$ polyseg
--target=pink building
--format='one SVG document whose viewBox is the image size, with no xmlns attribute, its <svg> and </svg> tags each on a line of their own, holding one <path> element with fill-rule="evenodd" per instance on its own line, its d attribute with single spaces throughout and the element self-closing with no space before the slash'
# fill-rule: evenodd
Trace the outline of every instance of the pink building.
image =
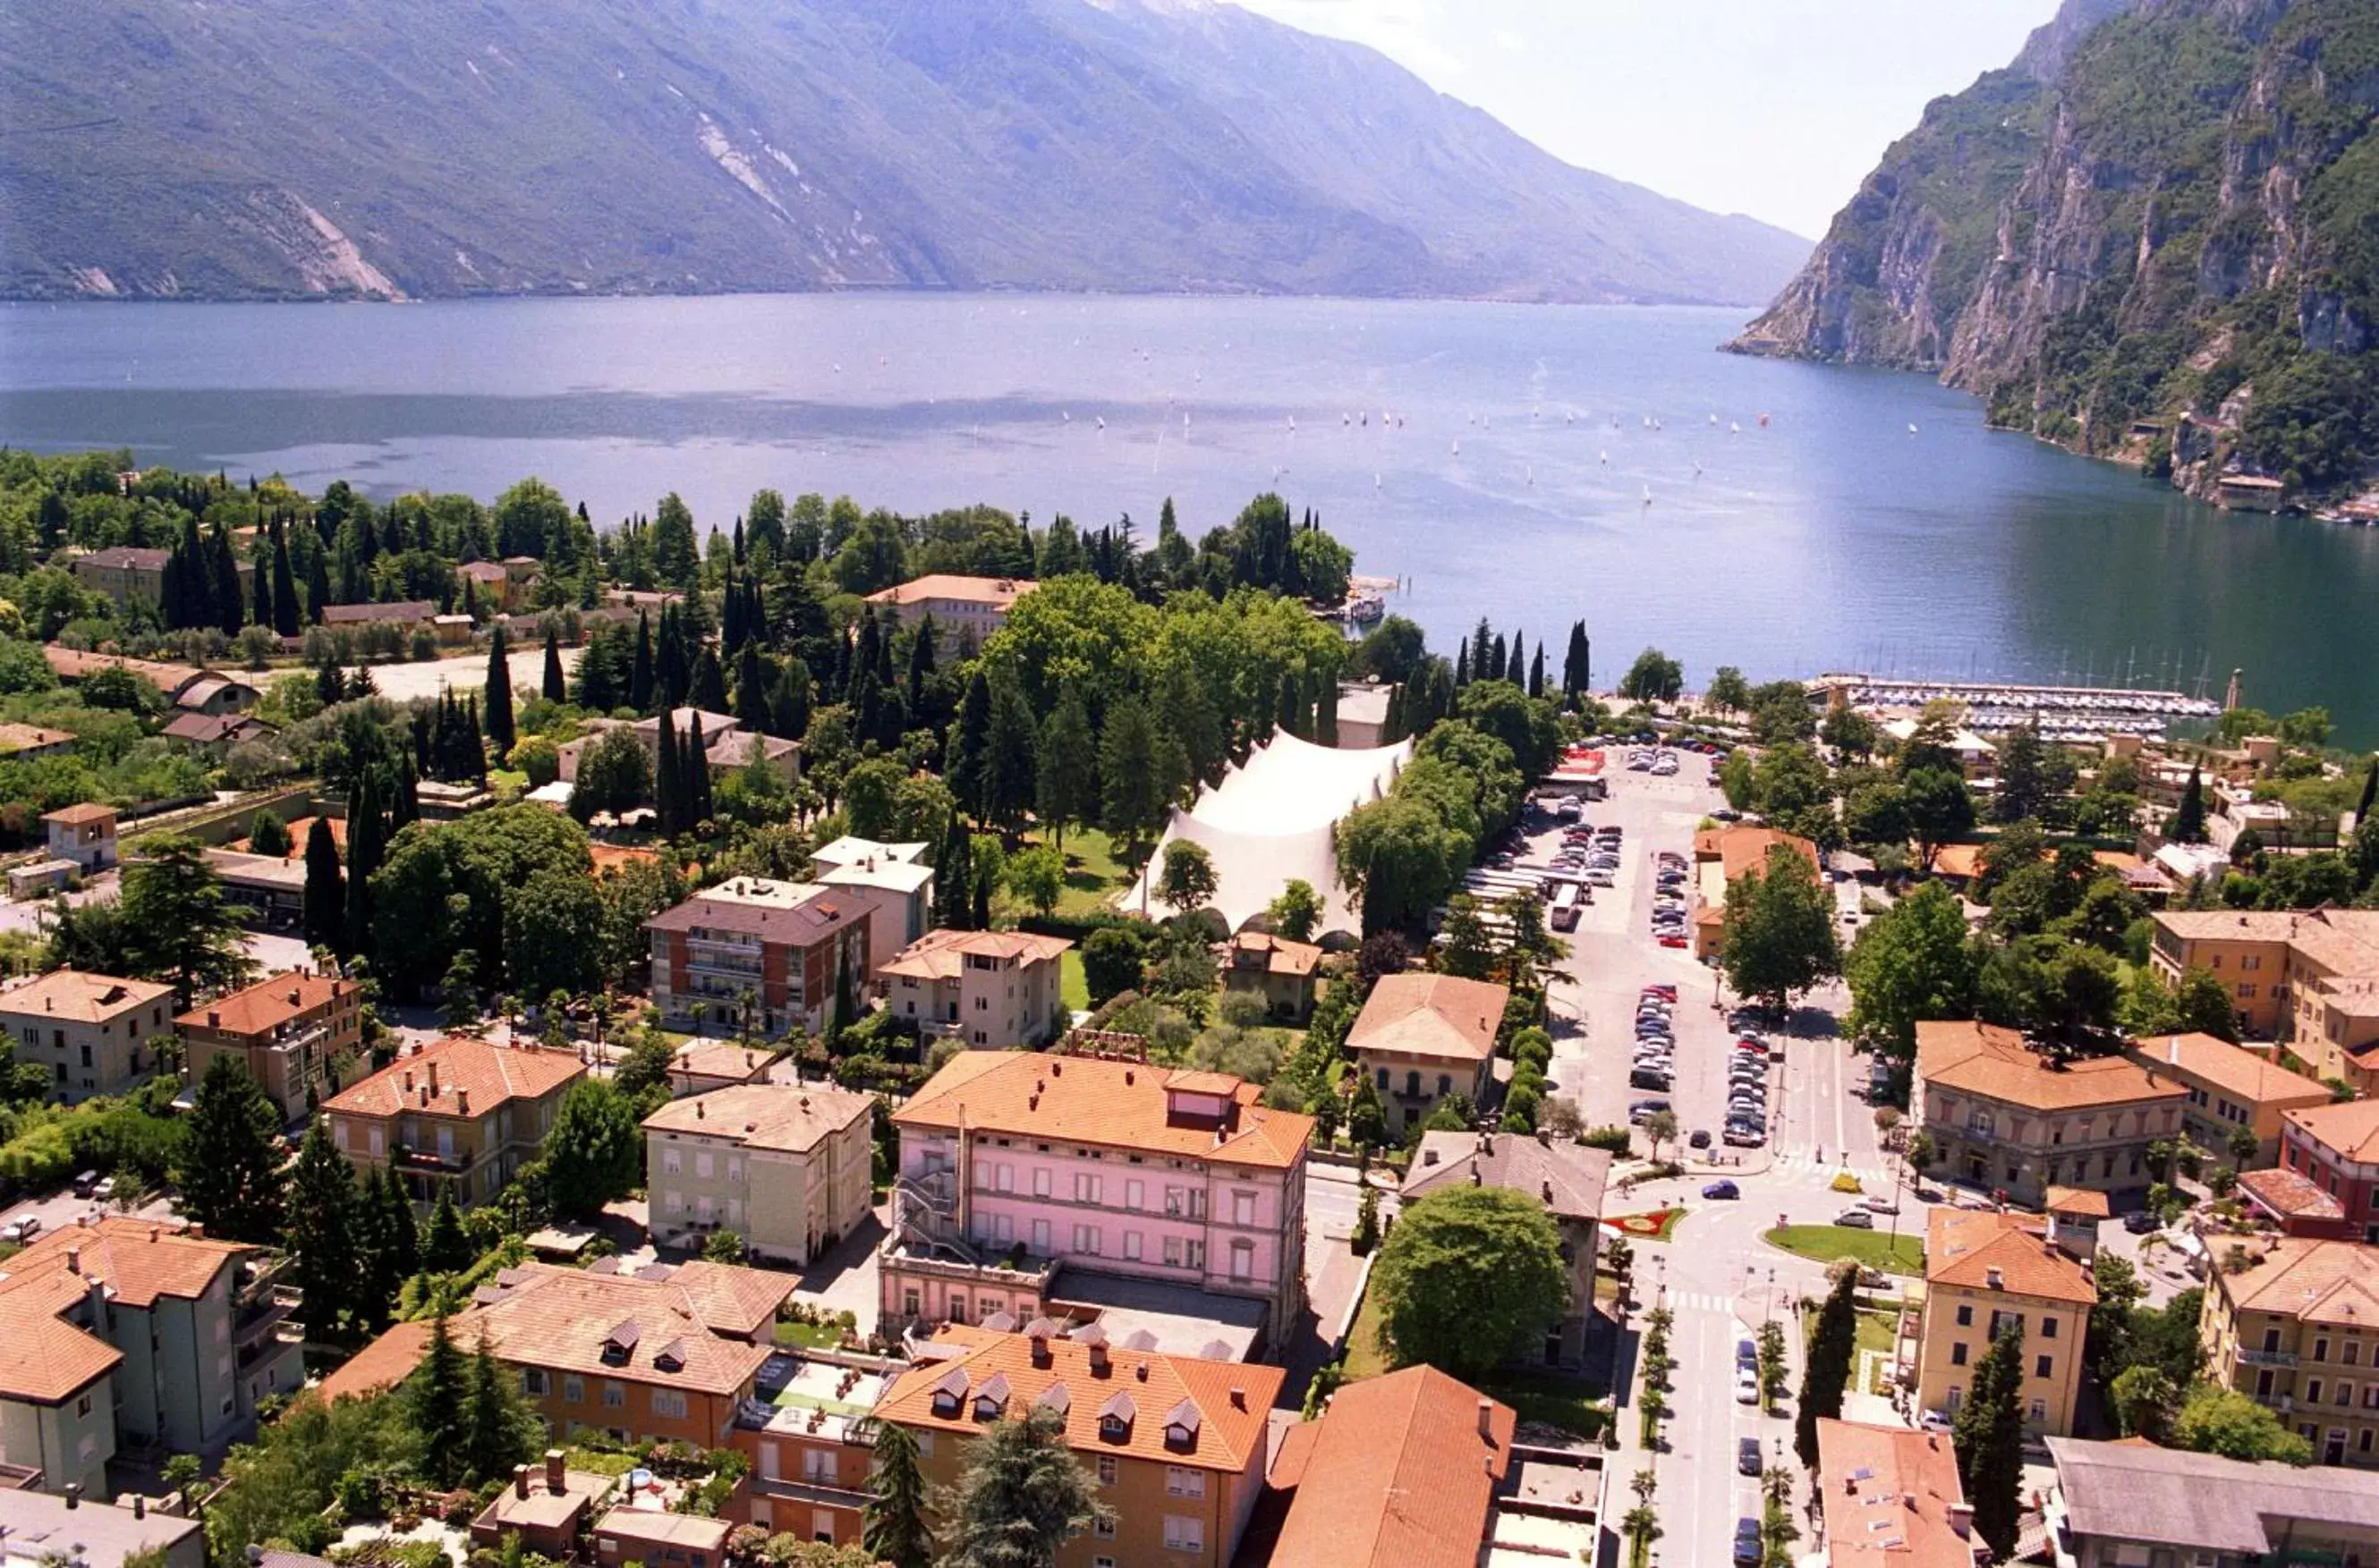
<svg viewBox="0 0 2379 1568">
<path fill-rule="evenodd" d="M 1063 1295 L 1060 1270 L 1121 1276 L 1264 1302 L 1275 1332 L 1303 1308 L 1303 1185 L 1310 1117 L 1262 1106 L 1260 1087 L 1226 1074 L 1162 1068 L 1136 1061 L 1027 1052 L 968 1051 L 950 1062 L 894 1115 L 900 1149 L 892 1231 L 881 1253 L 880 1308 L 884 1333 L 940 1321 L 978 1322 L 994 1311 L 1029 1321 Z"/>
</svg>

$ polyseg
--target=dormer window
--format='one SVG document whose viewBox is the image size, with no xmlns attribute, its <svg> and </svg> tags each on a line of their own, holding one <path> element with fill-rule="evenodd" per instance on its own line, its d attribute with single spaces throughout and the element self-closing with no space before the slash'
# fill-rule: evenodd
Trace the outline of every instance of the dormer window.
<svg viewBox="0 0 2379 1568">
<path fill-rule="evenodd" d="M 1136 1413 L 1136 1406 L 1129 1393 L 1118 1391 L 1102 1405 L 1099 1418 L 1099 1436 L 1103 1441 L 1129 1442 Z"/>
<path fill-rule="evenodd" d="M 653 1364 L 658 1370 L 673 1373 L 682 1370 L 687 1359 L 687 1347 L 683 1339 L 675 1339 L 654 1354 Z"/>
<path fill-rule="evenodd" d="M 612 1330 L 603 1342 L 601 1358 L 608 1365 L 620 1366 L 628 1362 L 640 1340 L 640 1328 L 632 1318 Z"/>
<path fill-rule="evenodd" d="M 1170 1450 L 1186 1451 L 1194 1448 L 1202 1420 L 1198 1408 L 1191 1401 L 1184 1399 L 1166 1414 L 1165 1429 L 1165 1444 Z"/>
<path fill-rule="evenodd" d="M 945 1419 L 957 1417 L 963 1408 L 971 1380 L 962 1369 L 954 1368 L 935 1385 L 932 1395 L 932 1408 L 935 1416 Z"/>
<path fill-rule="evenodd" d="M 976 1394 L 973 1403 L 973 1418 L 978 1421 L 996 1421 L 1001 1417 L 1010 1393 L 1010 1385 L 1004 1373 L 996 1373 L 983 1385 Z"/>
</svg>

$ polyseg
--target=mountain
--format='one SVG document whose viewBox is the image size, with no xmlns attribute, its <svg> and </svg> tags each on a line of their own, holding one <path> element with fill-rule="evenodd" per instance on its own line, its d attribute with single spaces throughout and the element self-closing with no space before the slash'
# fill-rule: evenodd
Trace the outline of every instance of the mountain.
<svg viewBox="0 0 2379 1568">
<path fill-rule="evenodd" d="M 2264 474 L 2315 493 L 2350 487 L 2379 456 L 2379 6 L 2371 0 L 2070 0 L 2011 66 L 1928 105 L 1918 127 L 1889 149 L 1797 277 L 1733 345 L 1744 352 L 1926 369 L 1987 399 L 1992 419 L 2087 452 L 2138 462 L 2203 494 L 2227 471 Z"/>
<path fill-rule="evenodd" d="M 1312 36 L 1211 0 L 679 0 L 571 6 L 526 0 L 12 0 L 0 16 L 0 294 L 18 297 L 444 296 L 531 292 L 658 293 L 876 287 L 1308 293 L 1584 301 L 1757 302 L 1807 255 L 1807 242 L 1746 218 L 1717 216 L 1559 161 L 1364 47 Z"/>
</svg>

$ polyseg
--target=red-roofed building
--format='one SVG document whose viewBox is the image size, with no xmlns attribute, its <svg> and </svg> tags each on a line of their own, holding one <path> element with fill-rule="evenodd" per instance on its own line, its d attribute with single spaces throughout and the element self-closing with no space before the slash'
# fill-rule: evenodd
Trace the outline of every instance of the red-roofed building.
<svg viewBox="0 0 2379 1568">
<path fill-rule="evenodd" d="M 539 1147 L 569 1087 L 586 1073 L 576 1053 L 494 1044 L 458 1036 L 426 1044 L 344 1090 L 323 1104 L 334 1145 L 363 1173 L 376 1167 L 390 1169 L 418 1206 L 434 1205 L 441 1187 L 452 1190 L 457 1206 L 467 1207 L 496 1196 Z"/>
<path fill-rule="evenodd" d="M 2379 1244 L 2379 1101 L 2359 1100 L 2347 1103 L 2293 1109 L 2284 1113 L 2279 1167 L 2299 1176 L 2336 1201 L 2340 1218 L 2356 1238 Z"/>
<path fill-rule="evenodd" d="M 837 996 L 839 977 L 847 968 L 854 997 L 862 992 L 868 973 L 870 908 L 863 900 L 815 885 L 741 876 L 703 890 L 645 923 L 651 944 L 651 997 L 670 1028 L 752 1027 L 763 1037 L 779 1036 L 796 1027 L 815 1034 L 825 1031 Z"/>
<path fill-rule="evenodd" d="M 353 1058 L 360 1050 L 361 987 L 352 980 L 296 971 L 275 975 L 179 1015 L 174 1024 L 186 1042 L 186 1071 L 192 1083 L 201 1080 L 215 1055 L 234 1054 L 290 1120 L 307 1114 L 309 1090 L 316 1103 L 331 1094 L 330 1066 L 334 1059 Z"/>
<path fill-rule="evenodd" d="M 1265 1302 L 1274 1326 L 1286 1323 L 1303 1305 L 1303 1186 L 1310 1117 L 1262 1106 L 1260 1087 L 1222 1073 L 1177 1071 L 1132 1061 L 1023 1052 L 967 1051 L 948 1064 L 893 1116 L 900 1144 L 893 1226 L 881 1255 L 881 1314 L 888 1333 L 919 1322 L 978 1322 L 995 1311 L 1023 1321 L 1041 1314 L 1059 1266 Z"/>
<path fill-rule="evenodd" d="M 1044 1044 L 1062 1023 L 1060 969 L 1062 955 L 1074 945 L 1066 938 L 1032 933 L 942 929 L 926 933 L 903 948 L 879 970 L 889 1008 L 902 1019 L 914 1020 L 928 1038 L 949 1037 L 961 1040 L 973 1049 L 1006 1050 Z"/>
<path fill-rule="evenodd" d="M 1349 1032 L 1345 1047 L 1359 1072 L 1373 1077 L 1393 1130 L 1400 1134 L 1425 1122 L 1440 1100 L 1458 1092 L 1476 1104 L 1485 1095 L 1496 1038 L 1510 993 L 1505 985 L 1435 973 L 1408 972 L 1383 976 L 1375 984 Z"/>
<path fill-rule="evenodd" d="M 1817 1421 L 1818 1501 L 1826 1520 L 1826 1568 L 1972 1568 L 1991 1559 L 1987 1548 L 1974 1532 L 1948 1434 L 1821 1418 Z"/>
</svg>

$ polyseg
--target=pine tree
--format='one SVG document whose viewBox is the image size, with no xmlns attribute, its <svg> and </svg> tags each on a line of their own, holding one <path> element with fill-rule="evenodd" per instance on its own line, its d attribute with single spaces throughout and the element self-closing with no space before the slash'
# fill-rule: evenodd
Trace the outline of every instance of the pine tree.
<svg viewBox="0 0 2379 1568">
<path fill-rule="evenodd" d="M 219 1239 L 265 1245 L 280 1239 L 284 1202 L 281 1144 L 282 1113 L 235 1055 L 212 1057 L 197 1089 L 187 1121 L 189 1134 L 177 1175 L 182 1211 Z"/>
<path fill-rule="evenodd" d="M 1066 1444 L 1064 1414 L 1037 1405 L 1022 1420 L 1002 1420 L 975 1440 L 950 1504 L 949 1547 L 943 1568 L 1054 1568 L 1061 1547 L 1099 1521 L 1112 1519 L 1113 1512 L 1099 1499 L 1097 1484 Z"/>
<path fill-rule="evenodd" d="M 969 929 L 972 922 L 972 891 L 974 879 L 972 858 L 972 841 L 959 812 L 953 809 L 936 862 L 936 924 L 953 929 Z"/>
<path fill-rule="evenodd" d="M 528 1461 L 534 1453 L 531 1433 L 534 1421 L 515 1381 L 497 1361 L 483 1325 L 471 1360 L 465 1440 L 465 1467 L 468 1481 L 480 1485 L 511 1476 L 515 1465 Z"/>
<path fill-rule="evenodd" d="M 640 612 L 629 691 L 629 703 L 640 715 L 653 711 L 655 674 L 652 635 L 649 617 Z"/>
<path fill-rule="evenodd" d="M 984 749 L 978 771 L 978 818 L 1008 827 L 1014 827 L 1033 803 L 1037 779 L 1037 735 L 1030 710 L 1013 681 L 1004 679 L 994 692 Z"/>
<path fill-rule="evenodd" d="M 682 798 L 683 778 L 679 762 L 672 710 L 664 707 L 658 717 L 658 758 L 654 771 L 655 797 L 659 830 L 664 837 L 674 837 L 682 829 L 685 803 Z"/>
<path fill-rule="evenodd" d="M 1973 1371 L 1968 1393 L 1952 1423 L 1952 1444 L 1966 1497 L 1974 1508 L 1974 1528 L 2002 1560 L 2011 1554 L 2017 1540 L 2023 1471 L 2023 1329 L 2020 1317 L 2011 1314 Z"/>
<path fill-rule="evenodd" d="M 421 1266 L 434 1272 L 454 1272 L 467 1268 L 473 1259 L 450 1183 L 441 1183 L 439 1194 L 426 1235 L 420 1242 Z"/>
<path fill-rule="evenodd" d="M 284 530 L 277 525 L 273 531 L 273 553 L 272 564 L 272 592 L 271 622 L 277 634 L 285 637 L 296 636 L 302 623 L 301 611 Z"/>
<path fill-rule="evenodd" d="M 339 949 L 344 957 L 370 952 L 372 904 L 368 880 L 380 865 L 384 821 L 377 790 L 377 770 L 367 770 L 349 797 L 347 819 L 346 890 L 344 941 Z"/>
<path fill-rule="evenodd" d="M 931 1568 L 934 1543 L 927 1521 L 928 1490 L 915 1437 L 898 1423 L 886 1422 L 879 1425 L 874 1450 L 874 1466 L 869 1500 L 863 1512 L 863 1545 L 870 1562 L 897 1568 Z"/>
<path fill-rule="evenodd" d="M 1840 1418 L 1845 1390 L 1855 1359 L 1857 1267 L 1844 1267 L 1819 1311 L 1814 1336 L 1805 1362 L 1803 1383 L 1796 1413 L 1795 1447 L 1805 1467 L 1817 1465 L 1817 1422 L 1822 1418 Z"/>
<path fill-rule="evenodd" d="M 351 1164 L 332 1144 L 325 1118 L 317 1116 L 304 1140 L 291 1177 L 287 1224 L 283 1239 L 305 1298 L 308 1329 L 321 1338 L 337 1340 L 344 1316 L 364 1317 L 368 1306 L 359 1292 L 364 1260 L 359 1236 L 361 1214 Z"/>
<path fill-rule="evenodd" d="M 509 756 L 516 739 L 511 679 L 509 671 L 507 633 L 500 622 L 491 634 L 485 693 L 485 730 L 501 756 Z"/>
<path fill-rule="evenodd" d="M 2206 842 L 2206 812 L 2203 781 L 2200 767 L 2192 766 L 2177 809 L 2170 822 L 2168 836 L 2175 843 L 2196 844 Z"/>
<path fill-rule="evenodd" d="M 1160 793 L 1155 775 L 1156 737 L 1147 711 L 1135 698 L 1125 698 L 1111 706 L 1101 744 L 1099 771 L 1102 787 L 1102 825 L 1120 844 L 1134 848 L 1159 831 L 1170 802 Z"/>
<path fill-rule="evenodd" d="M 409 1380 L 406 1394 L 412 1425 L 422 1440 L 423 1462 L 441 1485 L 453 1485 L 463 1478 L 468 1455 L 469 1371 L 465 1359 L 452 1341 L 447 1313 L 441 1308 L 433 1318 L 429 1341 L 422 1361 Z"/>
<path fill-rule="evenodd" d="M 991 719 L 992 700 L 988 681 L 979 666 L 969 680 L 950 739 L 945 777 L 954 797 L 966 808 L 975 811 L 982 790 L 981 776 Z"/>
<path fill-rule="evenodd" d="M 556 630 L 549 626 L 545 634 L 542 681 L 542 694 L 548 702 L 560 705 L 567 702 L 567 685 Z"/>
<path fill-rule="evenodd" d="M 1034 810 L 1060 848 L 1068 825 L 1087 822 L 1098 810 L 1094 740 L 1081 693 L 1073 682 L 1068 682 L 1041 733 Z"/>
</svg>

